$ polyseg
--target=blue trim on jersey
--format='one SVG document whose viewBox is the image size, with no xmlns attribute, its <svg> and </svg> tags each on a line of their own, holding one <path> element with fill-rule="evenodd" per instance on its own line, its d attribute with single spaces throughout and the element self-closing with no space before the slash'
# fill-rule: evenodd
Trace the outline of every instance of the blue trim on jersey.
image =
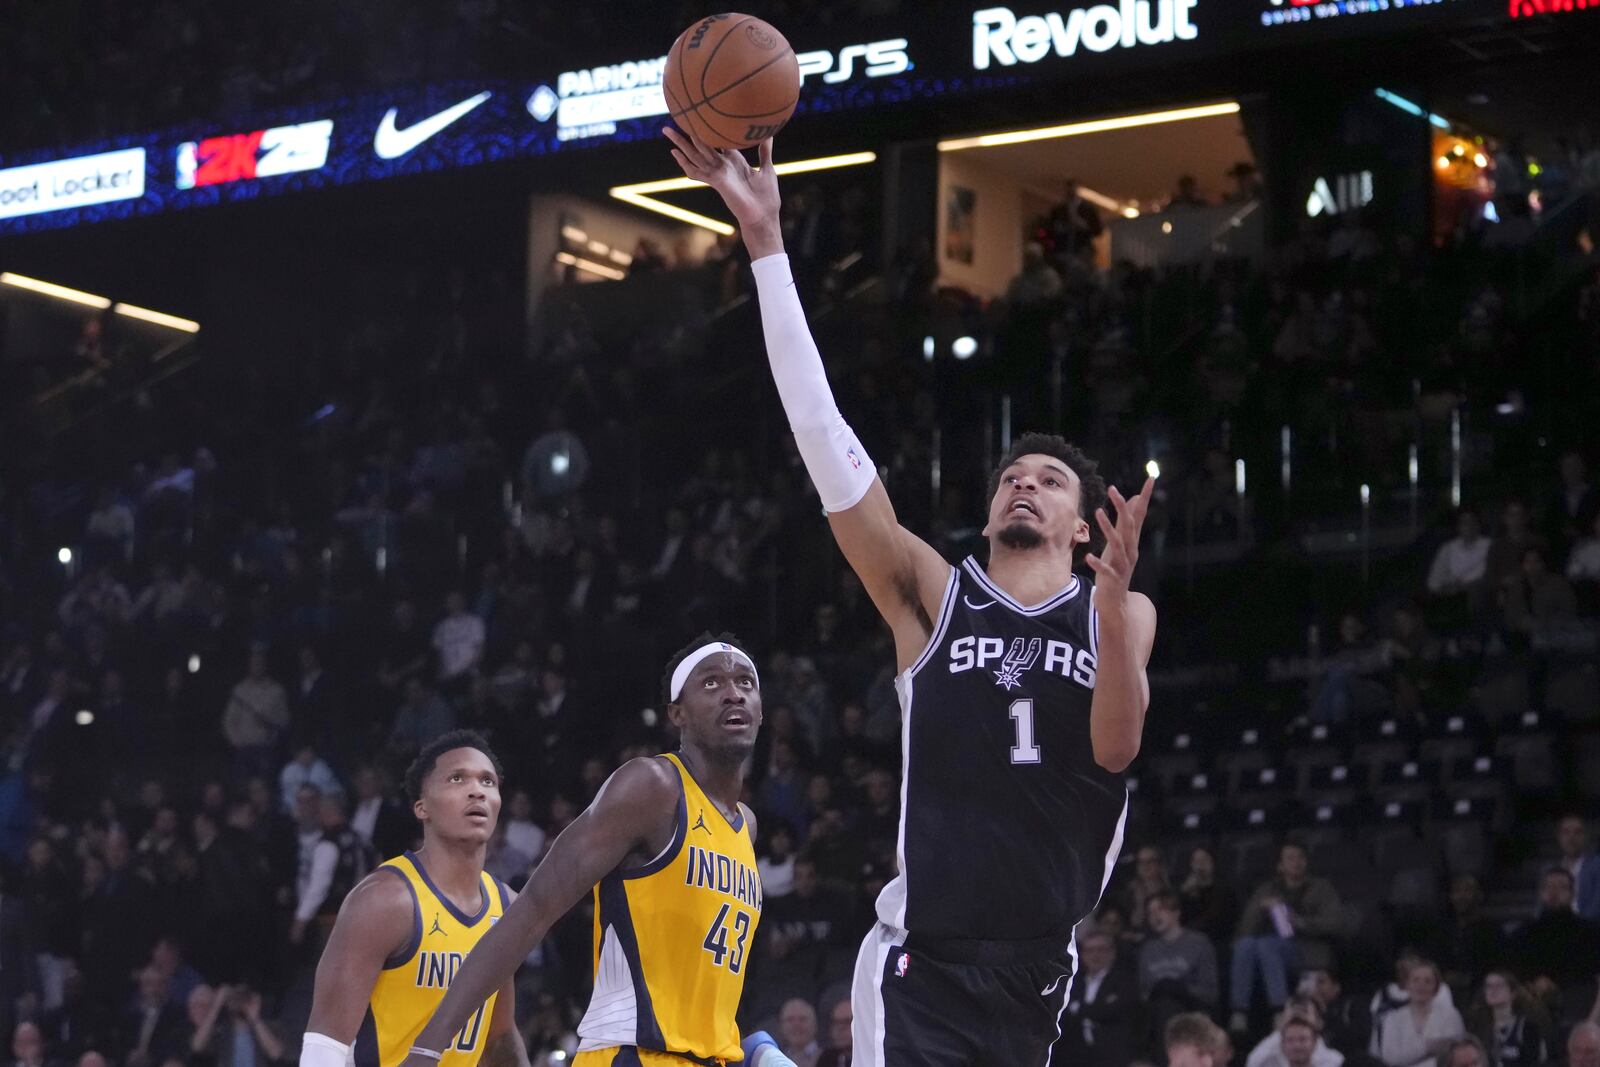
<svg viewBox="0 0 1600 1067">
<path fill-rule="evenodd" d="M 617 872 L 624 880 L 645 877 L 659 872 L 671 864 L 680 854 L 687 836 L 688 828 L 686 794 L 680 778 L 679 785 L 679 794 L 674 822 L 673 834 L 668 844 L 660 854 L 645 864 L 631 868 L 619 868 Z"/>
<path fill-rule="evenodd" d="M 1024 606 L 994 583 L 978 563 L 975 557 L 970 555 L 962 562 L 969 573 L 990 593 L 1012 610 L 1027 616 L 1042 615 L 1071 599 L 1079 592 L 1082 584 L 1075 573 L 1068 584 L 1059 591 L 1037 605 Z"/>
<path fill-rule="evenodd" d="M 656 1017 L 642 966 L 641 958 L 622 877 L 611 875 L 602 880 L 597 890 L 600 930 L 613 929 L 628 966 L 634 989 L 636 1020 L 635 1044 L 648 1049 L 665 1050 L 666 1044 Z"/>
<path fill-rule="evenodd" d="M 496 880 L 495 883 L 501 903 L 502 915 L 510 908 L 509 888 L 506 884 Z"/>
<path fill-rule="evenodd" d="M 489 910 L 490 904 L 490 896 L 483 886 L 481 873 L 479 879 L 480 907 L 476 915 L 468 915 L 460 909 L 444 894 L 439 890 L 414 852 L 408 851 L 403 854 L 405 860 L 411 864 L 437 901 L 461 924 L 470 928 L 482 920 Z"/>
<path fill-rule="evenodd" d="M 402 872 L 391 866 L 380 866 L 377 870 L 386 870 L 392 872 L 405 886 L 412 899 L 413 907 L 413 917 L 412 932 L 405 946 L 387 959 L 382 968 L 386 970 L 398 969 L 408 964 L 420 947 L 423 937 L 421 907 L 413 884 Z"/>
<path fill-rule="evenodd" d="M 381 1067 L 375 1023 L 375 1019 L 369 1005 L 352 1047 L 352 1057 L 355 1067 Z"/>
<path fill-rule="evenodd" d="M 730 818 L 713 802 L 713 807 L 734 832 L 740 832 L 744 827 L 745 823 L 742 806 L 740 807 L 736 818 Z M 709 799 L 711 795 L 680 755 L 679 762 L 683 769 Z"/>
<path fill-rule="evenodd" d="M 942 642 L 944 634 L 953 611 L 959 586 L 959 572 L 951 566 L 948 581 L 939 616 L 926 646 L 921 654 L 905 673 L 908 677 L 916 674 L 932 656 Z"/>
</svg>

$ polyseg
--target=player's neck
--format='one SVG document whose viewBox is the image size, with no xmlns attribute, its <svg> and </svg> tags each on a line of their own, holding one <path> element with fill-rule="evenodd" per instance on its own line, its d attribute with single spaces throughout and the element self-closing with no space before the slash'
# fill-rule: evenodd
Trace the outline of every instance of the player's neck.
<svg viewBox="0 0 1600 1067">
<path fill-rule="evenodd" d="M 481 876 L 486 854 L 486 844 L 452 842 L 430 837 L 416 854 L 434 885 L 458 903 L 469 903 L 481 893 Z"/>
<path fill-rule="evenodd" d="M 1048 545 L 1032 549 L 1015 549 L 993 542 L 986 574 L 993 583 L 1019 603 L 1025 606 L 1041 603 L 1060 591 L 1071 582 L 1073 563 L 1071 550 L 1057 550 Z"/>
<path fill-rule="evenodd" d="M 745 759 L 715 755 L 693 746 L 685 745 L 680 748 L 679 755 L 699 786 L 731 818 L 737 811 L 743 788 L 743 770 Z"/>
</svg>

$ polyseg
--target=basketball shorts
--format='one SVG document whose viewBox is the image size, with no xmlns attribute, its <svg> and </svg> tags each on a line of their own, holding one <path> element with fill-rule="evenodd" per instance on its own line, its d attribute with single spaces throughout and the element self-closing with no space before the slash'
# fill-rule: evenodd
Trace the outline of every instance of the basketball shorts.
<svg viewBox="0 0 1600 1067">
<path fill-rule="evenodd" d="M 1023 953 L 1027 958 L 1015 962 L 1007 958 L 1019 954 L 1003 943 L 967 942 L 927 943 L 880 922 L 865 936 L 853 979 L 853 1067 L 1047 1067 L 1058 1038 L 1076 962 L 1074 950 Z"/>
<path fill-rule="evenodd" d="M 626 1046 L 580 1052 L 572 1059 L 572 1067 L 693 1067 L 697 1064 L 707 1062 L 656 1051 Z"/>
</svg>

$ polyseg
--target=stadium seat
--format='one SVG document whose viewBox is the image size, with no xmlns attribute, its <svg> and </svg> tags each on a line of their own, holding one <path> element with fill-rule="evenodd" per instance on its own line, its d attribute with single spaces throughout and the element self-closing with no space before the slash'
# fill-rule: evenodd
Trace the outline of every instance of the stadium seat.
<svg viewBox="0 0 1600 1067">
<path fill-rule="evenodd" d="M 1488 870 L 1490 859 L 1490 825 L 1494 801 L 1459 797 L 1440 797 L 1435 800 L 1433 814 L 1447 869 L 1451 876 L 1467 873 L 1482 875 Z"/>
<path fill-rule="evenodd" d="M 1464 714 L 1454 714 L 1447 717 L 1442 731 L 1426 738 L 1419 743 L 1418 752 L 1420 759 L 1447 766 L 1464 757 L 1475 755 L 1481 750 L 1482 743 L 1474 723 Z"/>
<path fill-rule="evenodd" d="M 1407 760 L 1400 762 L 1383 764 L 1378 767 L 1378 780 L 1373 789 L 1374 798 L 1381 806 L 1393 802 L 1409 803 L 1424 801 L 1432 795 L 1435 784 L 1439 779 L 1437 766 L 1426 764 L 1416 760 Z"/>
<path fill-rule="evenodd" d="M 1508 718 L 1514 717 L 1529 709 L 1532 705 L 1529 681 L 1526 671 L 1518 666 L 1489 671 L 1479 678 L 1473 689 L 1474 697 L 1478 712 L 1488 724 L 1495 725 Z"/>
<path fill-rule="evenodd" d="M 1600 774 L 1593 773 L 1593 768 L 1600 767 L 1600 732 L 1590 731 L 1571 737 L 1572 750 L 1571 755 L 1572 765 L 1577 771 L 1573 785 L 1578 794 L 1590 800 L 1600 799 Z"/>
<path fill-rule="evenodd" d="M 1575 664 L 1552 667 L 1545 685 L 1545 706 L 1549 711 L 1557 713 L 1568 723 L 1578 725 L 1600 721 L 1600 673 L 1593 664 Z"/>
<path fill-rule="evenodd" d="M 1494 755 L 1509 764 L 1509 782 L 1518 793 L 1546 794 L 1555 790 L 1560 782 L 1559 764 L 1556 754 L 1555 737 L 1545 716 L 1531 710 L 1502 725 L 1503 729 L 1493 748 Z"/>
<path fill-rule="evenodd" d="M 1398 723 L 1390 718 L 1377 723 L 1373 739 L 1355 744 L 1351 757 L 1351 762 L 1363 779 L 1362 785 L 1369 789 L 1377 787 L 1383 766 L 1405 762 L 1415 757 L 1410 743 L 1399 735 Z"/>
</svg>

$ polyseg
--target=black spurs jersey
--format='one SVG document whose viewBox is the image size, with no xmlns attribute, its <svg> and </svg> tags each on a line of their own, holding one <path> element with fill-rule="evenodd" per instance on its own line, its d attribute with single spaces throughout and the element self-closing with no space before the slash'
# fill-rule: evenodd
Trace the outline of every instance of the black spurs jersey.
<svg viewBox="0 0 1600 1067">
<path fill-rule="evenodd" d="M 1128 799 L 1123 778 L 1096 765 L 1090 740 L 1090 707 L 1096 675 L 1098 622 L 1091 587 L 1074 577 L 1060 592 L 1035 606 L 1023 607 L 994 584 L 970 556 L 952 574 L 930 643 L 916 663 L 898 677 L 904 758 L 898 875 L 878 897 L 878 917 L 919 937 L 1015 941 L 1070 937 L 1073 927 L 1097 905 L 1121 846 Z"/>
</svg>

